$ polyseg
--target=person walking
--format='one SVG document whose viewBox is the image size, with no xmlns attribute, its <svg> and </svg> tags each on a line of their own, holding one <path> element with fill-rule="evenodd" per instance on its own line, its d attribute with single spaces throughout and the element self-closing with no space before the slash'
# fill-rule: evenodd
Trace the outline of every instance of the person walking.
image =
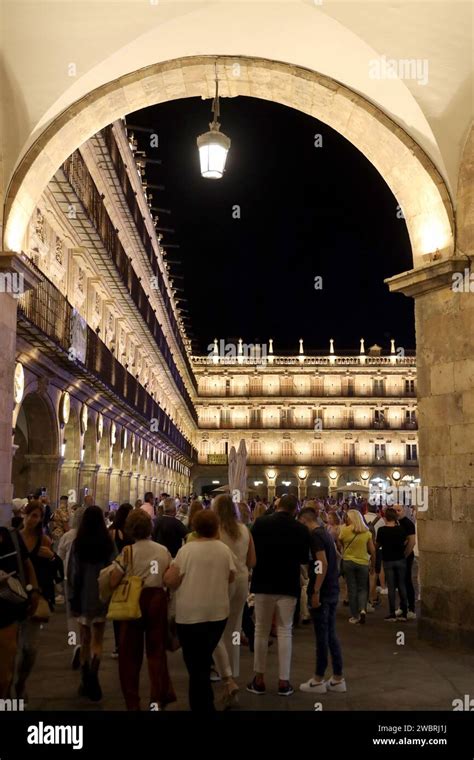
<svg viewBox="0 0 474 760">
<path fill-rule="evenodd" d="M 55 577 L 63 577 L 62 562 L 52 549 L 52 543 L 50 538 L 43 534 L 43 527 L 44 509 L 41 502 L 33 499 L 24 509 L 24 526 L 20 533 L 25 547 L 34 569 L 41 597 L 39 601 L 43 608 L 41 612 L 41 618 L 36 615 L 29 616 L 20 624 L 15 677 L 15 687 L 16 697 L 27 700 L 26 689 L 26 683 L 36 661 L 39 647 L 41 630 L 49 618 L 49 614 L 54 610 L 55 598 Z"/>
<path fill-rule="evenodd" d="M 93 701 L 99 701 L 102 697 L 102 690 L 98 679 L 107 611 L 107 603 L 102 602 L 99 595 L 98 579 L 100 571 L 111 563 L 117 554 L 114 544 L 105 524 L 103 513 L 99 506 L 94 505 L 86 508 L 70 553 L 69 566 L 67 571 L 69 600 L 72 614 L 77 617 L 80 625 L 80 642 L 81 682 L 79 688 L 79 696 L 86 696 Z"/>
<path fill-rule="evenodd" d="M 144 496 L 144 501 L 140 508 L 148 514 L 153 521 L 155 516 L 154 497 L 152 492 L 147 492 Z"/>
<path fill-rule="evenodd" d="M 68 591 L 67 569 L 69 564 L 70 551 L 73 543 L 76 537 L 79 526 L 86 508 L 74 505 L 72 514 L 71 527 L 60 539 L 57 551 L 58 555 L 61 559 L 65 570 L 64 585 L 66 605 L 66 614 L 68 638 L 68 643 L 74 647 L 71 665 L 72 669 L 77 670 L 80 665 L 80 627 L 78 622 L 71 612 Z"/>
<path fill-rule="evenodd" d="M 119 554 L 123 551 L 124 547 L 134 542 L 126 532 L 125 527 L 127 519 L 133 508 L 130 503 L 122 503 L 119 507 L 114 516 L 114 521 L 112 527 L 109 527 L 109 533 L 114 543 L 117 554 Z M 118 654 L 121 622 L 114 620 L 113 624 L 115 648 L 110 656 L 114 659 L 118 659 Z"/>
<path fill-rule="evenodd" d="M 353 623 L 365 624 L 366 619 L 369 583 L 369 574 L 375 572 L 375 549 L 371 533 L 358 509 L 348 509 L 346 519 L 346 525 L 340 529 L 338 542 L 341 548 L 344 576 L 346 580 L 348 589 L 349 604 L 351 615 L 348 622 Z"/>
<path fill-rule="evenodd" d="M 249 570 L 255 566 L 256 560 L 254 543 L 249 529 L 237 519 L 235 504 L 229 494 L 221 494 L 213 500 L 211 507 L 218 519 L 220 540 L 227 545 L 233 554 L 236 567 L 235 579 L 230 588 L 229 593 L 230 610 L 224 632 L 214 652 L 214 664 L 223 682 L 225 691 L 223 699 L 225 707 L 229 708 L 234 705 L 238 690 L 238 686 L 235 680 L 239 675 L 240 651 L 240 639 L 243 611 L 249 591 Z"/>
<path fill-rule="evenodd" d="M 125 532 L 134 543 L 124 547 L 122 553 L 114 560 L 114 568 L 111 572 L 110 585 L 111 590 L 117 587 L 124 576 L 129 574 L 142 578 L 143 584 L 140 599 L 141 619 L 121 621 L 120 626 L 119 653 L 119 673 L 121 686 L 127 710 L 140 711 L 139 679 L 145 643 L 150 685 L 150 697 L 149 702 L 152 709 L 163 710 L 169 704 L 177 700 L 168 671 L 166 647 L 168 630 L 168 605 L 167 596 L 163 583 L 163 577 L 171 562 L 171 556 L 166 547 L 151 540 L 152 524 L 151 518 L 142 510 L 134 510 L 128 515 L 125 525 Z"/>
<path fill-rule="evenodd" d="M 336 615 L 339 592 L 339 570 L 335 542 L 327 529 L 319 526 L 317 513 L 312 507 L 304 507 L 299 514 L 299 520 L 309 530 L 311 549 L 311 560 L 309 564 L 308 603 L 313 623 L 316 641 L 316 664 L 314 677 L 299 686 L 301 691 L 309 693 L 324 693 L 328 691 L 346 692 L 346 685 L 343 673 L 343 663 L 341 647 L 336 631 Z M 330 651 L 334 674 L 327 681 L 325 676 L 328 665 L 328 651 Z"/>
<path fill-rule="evenodd" d="M 34 568 L 19 531 L 13 528 L 0 526 L 0 699 L 10 699 L 15 672 L 15 665 L 18 648 L 18 636 L 20 625 L 35 613 L 38 605 L 40 593 Z M 9 591 L 8 583 L 10 576 L 21 584 L 26 594 L 24 603 L 14 603 L 8 599 Z"/>
<path fill-rule="evenodd" d="M 400 526 L 404 531 L 407 539 L 404 554 L 406 561 L 406 587 L 408 606 L 407 619 L 416 619 L 415 600 L 415 590 L 413 580 L 413 566 L 415 559 L 416 529 L 414 521 L 407 516 L 407 510 L 405 506 L 401 504 L 397 504 L 393 506 Z"/>
<path fill-rule="evenodd" d="M 377 534 L 377 546 L 381 548 L 382 558 L 388 590 L 389 614 L 384 618 L 388 622 L 395 622 L 399 619 L 403 622 L 407 620 L 407 609 L 408 605 L 406 583 L 407 568 L 406 553 L 407 536 L 406 531 L 399 523 L 396 509 L 387 506 L 384 513 L 384 526 L 380 527 Z M 400 600 L 401 615 L 397 617 L 396 612 L 396 591 L 397 587 L 399 592 Z"/>
<path fill-rule="evenodd" d="M 176 626 L 185 664 L 189 674 L 189 704 L 192 711 L 208 713 L 215 710 L 213 693 L 210 676 L 213 653 L 224 631 L 230 610 L 229 595 L 229 586 L 235 579 L 236 567 L 232 552 L 219 538 L 219 523 L 216 514 L 210 510 L 202 510 L 195 515 L 193 523 L 196 538 L 181 548 L 164 576 L 164 584 L 176 592 Z"/>
<path fill-rule="evenodd" d="M 185 540 L 188 532 L 186 527 L 176 516 L 177 509 L 175 501 L 172 497 L 168 497 L 164 500 L 163 507 L 163 515 L 156 519 L 153 534 L 153 540 L 158 543 L 164 545 L 168 550 L 173 558 L 174 558 Z"/>
<path fill-rule="evenodd" d="M 248 692 L 261 695 L 266 693 L 265 677 L 268 642 L 273 616 L 275 612 L 278 643 L 279 671 L 278 694 L 282 696 L 289 696 L 295 692 L 290 682 L 292 643 L 292 626 L 297 600 L 300 594 L 300 564 L 308 564 L 310 548 L 308 529 L 294 519 L 298 504 L 296 496 L 285 494 L 280 498 L 275 513 L 257 518 L 252 529 L 257 561 L 252 575 L 251 590 L 255 595 L 255 628 L 254 677 L 247 687 Z"/>
</svg>

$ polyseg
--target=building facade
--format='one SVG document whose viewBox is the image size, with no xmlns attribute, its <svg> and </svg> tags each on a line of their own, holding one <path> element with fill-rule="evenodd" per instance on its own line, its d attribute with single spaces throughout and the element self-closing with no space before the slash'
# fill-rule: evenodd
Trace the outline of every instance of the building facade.
<svg viewBox="0 0 474 760">
<path fill-rule="evenodd" d="M 418 459 L 415 356 L 397 355 L 393 341 L 390 355 L 383 355 L 379 346 L 373 346 L 366 355 L 362 340 L 360 355 L 345 352 L 335 355 L 333 342 L 327 354 L 304 356 L 302 342 L 298 356 L 279 356 L 270 353 L 263 359 L 239 354 L 243 344 L 237 345 L 236 358 L 217 354 L 193 358 L 198 388 L 197 410 L 199 427 L 198 466 L 193 472 L 195 489 L 211 491 L 227 482 L 226 461 L 231 445 L 237 448 L 241 439 L 245 439 L 248 456 L 248 489 L 268 498 L 289 491 L 301 496 L 325 496 L 349 485 L 369 487 L 377 479 L 393 484 L 399 482 L 412 483 L 418 476 Z"/>
</svg>

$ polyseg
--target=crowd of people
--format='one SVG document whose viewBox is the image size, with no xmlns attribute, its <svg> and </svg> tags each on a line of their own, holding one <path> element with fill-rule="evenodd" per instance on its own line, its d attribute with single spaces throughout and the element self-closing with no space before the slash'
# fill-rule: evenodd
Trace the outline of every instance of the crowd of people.
<svg viewBox="0 0 474 760">
<path fill-rule="evenodd" d="M 112 620 L 120 683 L 127 710 L 140 710 L 139 677 L 145 650 L 150 684 L 148 709 L 162 710 L 177 700 L 167 663 L 168 652 L 180 649 L 189 677 L 189 706 L 192 711 L 208 712 L 215 709 L 212 681 L 222 681 L 222 707 L 230 709 L 238 703 L 241 646 L 248 646 L 254 657 L 254 675 L 246 690 L 255 695 L 265 695 L 267 652 L 276 637 L 278 642 L 278 695 L 289 697 L 295 692 L 291 682 L 293 627 L 313 623 L 315 642 L 315 666 L 311 677 L 298 688 L 305 693 L 346 692 L 342 651 L 336 628 L 338 604 L 349 607 L 348 624 L 363 625 L 380 604 L 385 593 L 388 598 L 387 622 L 406 622 L 416 617 L 413 565 L 416 548 L 415 514 L 404 505 L 378 506 L 356 499 L 298 499 L 289 493 L 269 501 L 258 498 L 236 504 L 226 492 L 212 498 L 145 494 L 143 499 L 105 514 L 89 494 L 81 505 L 70 503 L 64 495 L 53 512 L 43 488 L 24 501 L 15 500 L 11 525 L 0 529 L 0 698 L 28 699 L 26 685 L 37 656 L 44 627 L 58 604 L 66 605 L 67 639 L 72 649 L 71 667 L 79 672 L 78 695 L 95 702 L 103 698 L 100 673 L 105 627 Z M 328 677 L 329 659 L 333 671 Z"/>
</svg>

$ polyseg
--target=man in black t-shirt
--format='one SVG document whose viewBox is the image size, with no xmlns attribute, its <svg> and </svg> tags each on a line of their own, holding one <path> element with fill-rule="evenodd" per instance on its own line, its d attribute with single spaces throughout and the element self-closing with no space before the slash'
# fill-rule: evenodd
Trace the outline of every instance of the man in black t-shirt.
<svg viewBox="0 0 474 760">
<path fill-rule="evenodd" d="M 406 508 L 402 505 L 398 504 L 394 506 L 397 516 L 399 525 L 404 530 L 407 540 L 405 549 L 406 567 L 406 589 L 408 601 L 408 611 L 407 615 L 408 619 L 412 619 L 416 618 L 415 605 L 415 591 L 412 576 L 412 570 L 415 557 L 414 554 L 414 548 L 416 540 L 416 532 L 415 525 L 410 518 L 406 516 Z"/>
<path fill-rule="evenodd" d="M 187 535 L 187 528 L 176 516 L 176 509 L 175 500 L 171 497 L 166 497 L 163 503 L 163 514 L 156 519 L 153 534 L 153 540 L 167 548 L 173 558 L 174 558 L 181 547 Z"/>
<path fill-rule="evenodd" d="M 346 692 L 346 685 L 343 673 L 342 653 L 336 630 L 336 615 L 339 592 L 339 573 L 336 550 L 333 538 L 325 528 L 319 527 L 317 511 L 310 507 L 306 507 L 300 511 L 299 520 L 309 530 L 311 550 L 311 559 L 309 565 L 308 604 L 313 622 L 316 640 L 316 665 L 314 677 L 300 685 L 300 690 L 309 693 L 323 693 L 327 691 Z M 333 676 L 326 682 L 325 675 L 328 664 L 328 649 L 330 653 L 333 666 Z"/>
<path fill-rule="evenodd" d="M 265 694 L 264 678 L 269 635 L 274 613 L 276 613 L 276 623 L 278 640 L 279 674 L 278 695 L 289 696 L 295 692 L 289 681 L 291 662 L 293 616 L 300 593 L 300 565 L 308 563 L 310 547 L 308 531 L 295 518 L 297 503 L 296 497 L 286 494 L 281 497 L 275 513 L 258 518 L 252 529 L 257 561 L 252 574 L 251 590 L 255 595 L 255 624 L 254 661 L 255 677 L 246 689 L 254 694 Z"/>
<path fill-rule="evenodd" d="M 9 574 L 14 574 L 20 581 L 23 574 L 29 599 L 28 604 L 17 604 L 0 597 L 0 699 L 8 698 L 13 677 L 17 650 L 18 625 L 29 614 L 34 614 L 39 600 L 36 575 L 21 536 L 15 531 L 16 542 L 12 537 L 12 531 L 5 527 L 0 527 L 0 587 L 7 586 Z M 19 547 L 19 556 L 15 546 Z"/>
</svg>

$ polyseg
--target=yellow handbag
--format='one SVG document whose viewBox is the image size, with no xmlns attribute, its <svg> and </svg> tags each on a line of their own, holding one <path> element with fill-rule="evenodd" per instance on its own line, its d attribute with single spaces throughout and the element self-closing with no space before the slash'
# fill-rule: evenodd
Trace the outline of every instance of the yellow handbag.
<svg viewBox="0 0 474 760">
<path fill-rule="evenodd" d="M 143 579 L 133 575 L 133 549 L 130 545 L 125 551 L 129 550 L 129 558 L 127 561 L 127 570 L 119 585 L 114 591 L 111 598 L 107 615 L 107 619 L 119 621 L 135 620 L 142 617 L 140 606 L 140 599 L 143 583 Z M 128 566 L 130 566 L 130 574 L 127 574 Z"/>
</svg>

